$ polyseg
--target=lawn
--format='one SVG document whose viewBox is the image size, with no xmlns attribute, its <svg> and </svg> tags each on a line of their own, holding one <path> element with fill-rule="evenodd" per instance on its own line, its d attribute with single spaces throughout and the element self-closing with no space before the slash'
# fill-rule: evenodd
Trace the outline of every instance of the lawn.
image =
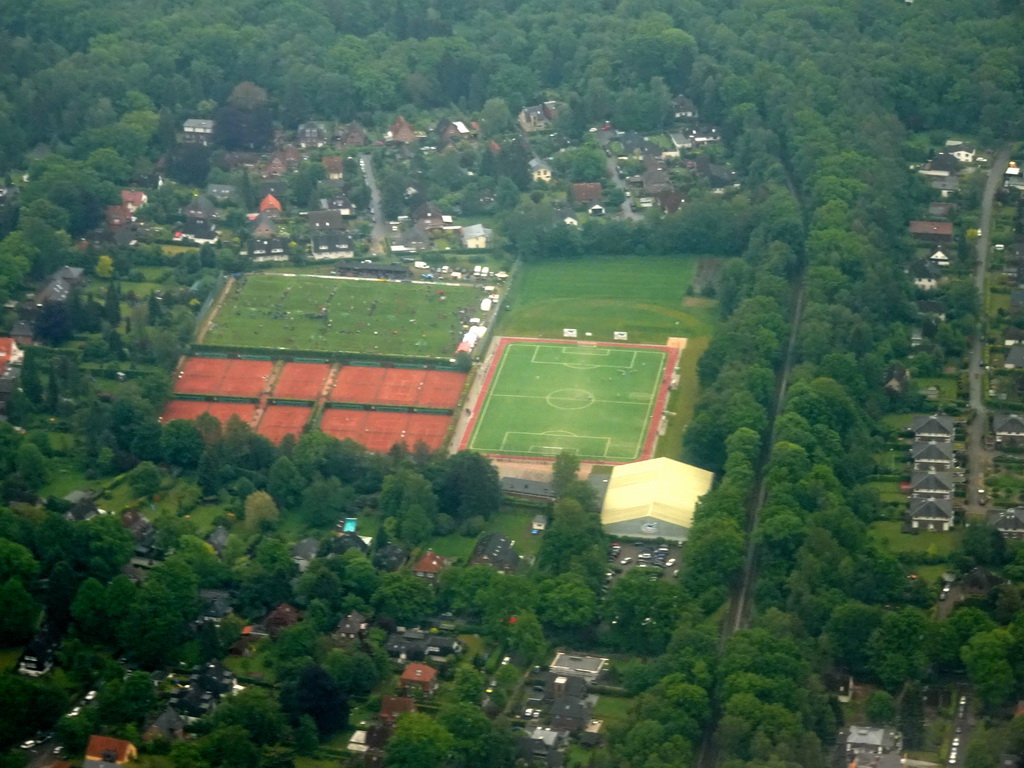
<svg viewBox="0 0 1024 768">
<path fill-rule="evenodd" d="M 512 505 L 504 505 L 497 515 L 488 522 L 486 530 L 490 532 L 498 532 L 515 541 L 515 548 L 523 557 L 535 557 L 539 549 L 542 534 L 531 534 L 531 523 L 538 510 L 533 507 L 519 507 Z M 463 563 L 467 562 L 472 554 L 477 538 L 451 534 L 446 536 L 430 539 L 428 547 L 443 557 L 457 559 Z M 359 533 L 363 533 L 361 525 Z"/>
<path fill-rule="evenodd" d="M 948 556 L 958 549 L 962 535 L 962 529 L 955 529 L 949 533 L 935 532 L 924 532 L 916 534 L 905 534 L 900 532 L 901 523 L 892 521 L 882 521 L 871 524 L 870 535 L 873 540 L 895 554 L 904 553 L 919 553 Z"/>
<path fill-rule="evenodd" d="M 685 428 L 692 417 L 700 391 L 697 373 L 697 363 L 710 342 L 710 337 L 700 337 L 696 339 L 690 339 L 680 356 L 678 366 L 680 377 L 679 387 L 670 396 L 666 409 L 670 414 L 666 433 L 659 437 L 655 456 L 680 459 L 682 449 L 682 439 Z"/>
<path fill-rule="evenodd" d="M 880 500 L 885 503 L 905 503 L 907 500 L 907 495 L 901 490 L 898 482 L 894 481 L 873 481 L 866 484 L 870 487 L 874 488 L 879 492 Z"/>
<path fill-rule="evenodd" d="M 634 704 L 634 699 L 602 694 L 595 705 L 592 714 L 594 719 L 605 721 L 603 730 L 607 730 L 608 726 L 620 724 L 627 720 Z"/>
<path fill-rule="evenodd" d="M 486 297 L 482 286 L 393 282 L 320 276 L 289 276 L 264 273 L 249 275 L 241 279 L 218 312 L 204 338 L 206 344 L 248 347 L 386 354 L 450 358 L 462 337 L 465 321 L 480 314 L 480 302 Z"/>
<path fill-rule="evenodd" d="M 16 647 L 14 648 L 8 648 L 0 649 L 0 673 L 4 673 L 13 670 L 17 665 L 22 652 L 22 647 Z"/>
<path fill-rule="evenodd" d="M 644 454 L 652 422 L 658 418 L 656 411 L 668 353 L 660 349 L 516 341 L 508 344 L 498 357 L 467 447 L 484 453 L 521 456 L 553 456 L 566 449 L 576 452 L 582 460 L 632 461 Z"/>
<path fill-rule="evenodd" d="M 942 377 L 938 378 L 925 378 L 913 380 L 919 392 L 931 387 L 935 387 L 938 392 L 938 396 L 940 400 L 948 401 L 956 399 L 957 391 L 957 383 L 955 377 Z"/>
<path fill-rule="evenodd" d="M 545 338 L 562 338 L 562 328 L 577 328 L 581 336 L 589 331 L 597 341 L 611 341 L 613 331 L 626 331 L 633 342 L 663 344 L 669 336 L 693 338 L 710 335 L 718 314 L 712 302 L 688 300 L 687 291 L 693 280 L 700 258 L 695 256 L 632 256 L 612 258 L 595 258 L 584 261 L 551 261 L 525 265 L 510 298 L 511 307 L 501 320 L 500 332 L 505 335 Z"/>
</svg>

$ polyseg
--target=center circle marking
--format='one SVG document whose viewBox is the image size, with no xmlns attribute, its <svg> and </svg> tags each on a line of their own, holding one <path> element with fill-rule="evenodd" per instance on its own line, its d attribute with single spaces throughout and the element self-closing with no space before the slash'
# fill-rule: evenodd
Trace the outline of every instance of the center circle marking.
<svg viewBox="0 0 1024 768">
<path fill-rule="evenodd" d="M 551 407 L 563 410 L 576 410 L 588 407 L 596 401 L 593 394 L 585 390 L 569 388 L 554 391 L 546 396 L 546 401 Z"/>
</svg>

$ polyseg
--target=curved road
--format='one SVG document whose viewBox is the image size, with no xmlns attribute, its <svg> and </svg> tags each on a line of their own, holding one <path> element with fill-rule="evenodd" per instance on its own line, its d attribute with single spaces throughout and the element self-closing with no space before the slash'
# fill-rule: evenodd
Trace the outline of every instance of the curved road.
<svg viewBox="0 0 1024 768">
<path fill-rule="evenodd" d="M 981 203 L 980 232 L 976 242 L 976 255 L 975 284 L 979 297 L 981 310 L 969 357 L 970 405 L 973 415 L 967 431 L 968 488 L 965 507 L 967 516 L 984 516 L 986 510 L 978 502 L 978 490 L 982 488 L 985 471 L 989 458 L 984 442 L 988 426 L 988 414 L 985 402 L 985 390 L 987 378 L 983 369 L 987 330 L 985 307 L 988 258 L 991 248 L 990 236 L 994 198 L 1002 182 L 1010 158 L 1010 147 L 1005 147 L 996 154 L 989 171 Z"/>
</svg>

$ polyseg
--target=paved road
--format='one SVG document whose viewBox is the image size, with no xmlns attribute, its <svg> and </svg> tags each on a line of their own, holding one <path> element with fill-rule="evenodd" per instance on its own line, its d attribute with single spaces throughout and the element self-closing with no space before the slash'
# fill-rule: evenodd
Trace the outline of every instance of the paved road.
<svg viewBox="0 0 1024 768">
<path fill-rule="evenodd" d="M 987 327 L 985 314 L 982 310 L 974 337 L 969 357 L 970 385 L 970 406 L 973 412 L 973 419 L 968 427 L 967 440 L 968 484 L 965 508 L 968 516 L 985 516 L 985 508 L 978 503 L 978 489 L 982 488 L 986 468 L 991 459 L 991 452 L 986 450 L 984 442 L 988 423 L 988 413 L 985 404 L 985 394 L 986 379 L 983 369 Z M 1002 181 L 1010 156 L 1010 147 L 1005 147 L 996 154 L 989 172 L 981 204 L 980 234 L 976 243 L 976 258 L 975 283 L 983 309 L 985 303 L 988 256 L 991 248 L 990 236 L 994 198 Z"/>
<path fill-rule="evenodd" d="M 359 161 L 366 182 L 371 192 L 371 212 L 373 223 L 371 239 L 371 249 L 373 253 L 385 253 L 385 240 L 388 233 L 388 229 L 382 209 L 380 192 L 376 181 L 372 158 L 368 153 L 360 154 Z"/>
<path fill-rule="evenodd" d="M 613 184 L 625 192 L 628 191 L 625 183 L 620 176 L 618 171 L 617 158 L 609 154 L 607 161 L 608 174 Z M 632 208 L 632 197 L 626 197 L 624 202 L 621 207 L 621 215 L 625 220 L 632 221 L 638 221 L 643 218 L 641 214 Z"/>
</svg>

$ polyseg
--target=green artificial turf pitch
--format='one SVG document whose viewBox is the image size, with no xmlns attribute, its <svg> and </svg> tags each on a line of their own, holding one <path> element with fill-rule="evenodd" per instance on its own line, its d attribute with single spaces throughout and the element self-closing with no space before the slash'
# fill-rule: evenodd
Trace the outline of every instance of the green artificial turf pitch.
<svg viewBox="0 0 1024 768">
<path fill-rule="evenodd" d="M 385 354 L 448 358 L 453 355 L 463 334 L 463 320 L 478 316 L 480 303 L 485 294 L 481 286 L 461 286 L 266 274 L 252 274 L 232 288 L 202 341 L 206 344 L 248 347 Z"/>
<path fill-rule="evenodd" d="M 660 390 L 667 354 L 658 349 L 580 344 L 535 343 L 527 341 L 510 341 L 500 353 L 467 447 L 482 453 L 534 457 L 552 457 L 565 450 L 575 452 L 581 459 L 619 462 L 636 460 L 643 455 Z"/>
</svg>

